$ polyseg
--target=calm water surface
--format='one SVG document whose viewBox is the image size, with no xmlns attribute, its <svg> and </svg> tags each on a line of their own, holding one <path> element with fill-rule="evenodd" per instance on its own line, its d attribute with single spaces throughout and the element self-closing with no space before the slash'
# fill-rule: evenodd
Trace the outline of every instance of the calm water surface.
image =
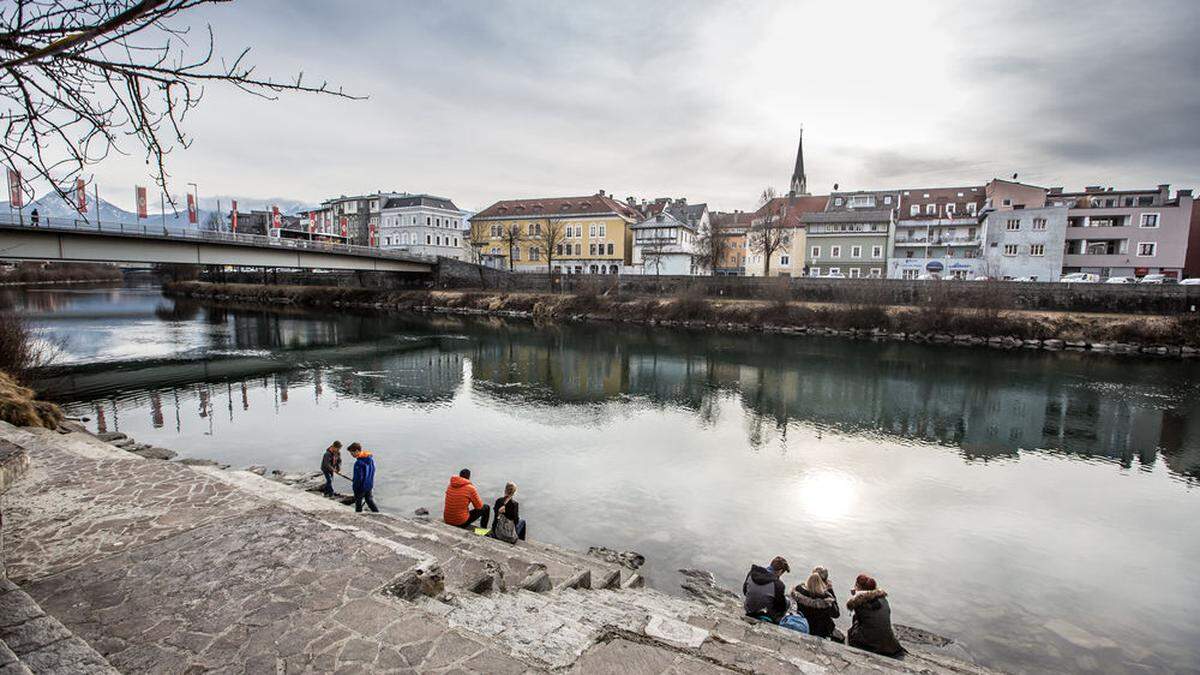
<svg viewBox="0 0 1200 675">
<path fill-rule="evenodd" d="M 489 503 L 509 480 L 517 482 L 532 536 L 576 548 L 599 544 L 646 553 L 650 583 L 670 591 L 680 567 L 708 567 L 727 585 L 738 588 L 748 565 L 782 553 L 797 570 L 826 565 L 842 598 L 859 571 L 873 573 L 890 593 L 895 620 L 959 638 L 983 663 L 1014 671 L 1185 671 L 1197 669 L 1200 531 L 1200 363 L 789 337 L 717 335 L 597 325 L 543 328 L 522 322 L 275 312 L 174 302 L 152 289 L 31 290 L 15 297 L 36 322 L 65 344 L 66 371 L 42 385 L 95 429 L 118 430 L 187 455 L 292 471 L 315 470 L 329 440 L 359 441 L 377 453 L 377 501 L 386 510 L 406 515 L 422 505 L 437 514 L 448 476 L 468 465 Z"/>
</svg>

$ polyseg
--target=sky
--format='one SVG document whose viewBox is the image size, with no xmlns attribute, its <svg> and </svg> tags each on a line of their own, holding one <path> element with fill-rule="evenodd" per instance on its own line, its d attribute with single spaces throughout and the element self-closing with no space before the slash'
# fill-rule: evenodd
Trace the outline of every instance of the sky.
<svg viewBox="0 0 1200 675">
<path fill-rule="evenodd" d="M 1163 183 L 1200 189 L 1200 1 L 976 1 L 604 2 L 451 2 L 245 0 L 191 11 L 176 22 L 214 27 L 219 55 L 234 56 L 246 45 L 260 75 L 326 80 L 366 100 L 294 94 L 269 102 L 228 87 L 210 86 L 184 125 L 194 143 L 169 155 L 174 193 L 195 182 L 203 204 L 232 195 L 316 201 L 332 196 L 383 190 L 424 192 L 450 197 L 462 208 L 477 210 L 503 198 L 585 195 L 603 189 L 623 198 L 685 197 L 719 210 L 751 209 L 765 186 L 786 191 L 802 126 L 810 191 L 968 185 L 1017 174 L 1023 182 L 1077 189 L 1089 184 L 1141 189 Z M 134 184 L 150 184 L 144 159 L 135 152 L 92 167 L 104 199 L 132 209 Z"/>
</svg>

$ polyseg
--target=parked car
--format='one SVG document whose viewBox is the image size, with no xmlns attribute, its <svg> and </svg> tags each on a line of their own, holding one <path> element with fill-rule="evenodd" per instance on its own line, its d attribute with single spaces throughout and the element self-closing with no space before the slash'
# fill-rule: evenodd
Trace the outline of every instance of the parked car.
<svg viewBox="0 0 1200 675">
<path fill-rule="evenodd" d="M 941 279 L 940 275 L 929 273 L 923 273 L 916 277 L 917 280 L 928 281 L 936 281 Z"/>
<path fill-rule="evenodd" d="M 1172 284 L 1177 283 L 1177 280 L 1162 274 L 1147 274 L 1139 279 L 1138 283 L 1145 284 L 1157 284 L 1155 285 Z"/>
<path fill-rule="evenodd" d="M 1137 283 L 1136 278 L 1132 277 L 1118 276 L 1116 277 L 1110 277 L 1105 280 L 1104 283 L 1109 284 L 1132 284 Z"/>
<path fill-rule="evenodd" d="M 992 279 L 989 277 L 984 275 L 980 275 L 972 278 L 972 281 L 989 281 Z"/>
<path fill-rule="evenodd" d="M 1018 282 L 1035 282 L 1038 280 L 1032 276 L 1021 276 L 1023 277 L 1018 277 L 1011 279 L 1011 281 Z"/>
<path fill-rule="evenodd" d="M 1077 272 L 1064 275 L 1060 278 L 1060 282 L 1067 283 L 1097 283 L 1101 280 L 1098 275 L 1091 273 Z"/>
<path fill-rule="evenodd" d="M 1196 285 L 1200 286 L 1200 277 L 1191 278 L 1185 279 L 1179 282 L 1180 285 Z"/>
<path fill-rule="evenodd" d="M 846 278 L 845 274 L 838 272 L 834 273 L 830 273 L 825 276 L 825 278 L 830 279 L 844 279 Z"/>
</svg>

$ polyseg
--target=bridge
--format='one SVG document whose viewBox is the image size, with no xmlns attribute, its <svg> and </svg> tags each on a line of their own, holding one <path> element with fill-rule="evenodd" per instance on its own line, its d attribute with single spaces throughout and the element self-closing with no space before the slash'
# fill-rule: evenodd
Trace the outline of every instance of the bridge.
<svg viewBox="0 0 1200 675">
<path fill-rule="evenodd" d="M 0 216 L 0 260 L 30 260 L 110 263 L 189 264 L 274 268 L 324 269 L 419 273 L 430 273 L 437 265 L 436 259 L 409 253 L 339 243 L 276 238 L 261 235 L 200 230 L 175 226 L 121 223 L 97 223 L 78 219 L 40 217 L 36 226 L 29 222 L 19 222 L 9 213 Z"/>
</svg>

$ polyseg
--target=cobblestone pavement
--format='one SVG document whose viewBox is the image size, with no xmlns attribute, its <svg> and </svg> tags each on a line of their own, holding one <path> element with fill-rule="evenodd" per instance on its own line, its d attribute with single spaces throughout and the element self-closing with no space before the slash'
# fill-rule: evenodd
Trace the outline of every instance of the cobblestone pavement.
<svg viewBox="0 0 1200 675">
<path fill-rule="evenodd" d="M 555 670 L 585 673 L 832 672 L 889 672 L 980 673 L 981 669 L 954 663 L 892 661 L 767 626 L 752 626 L 705 605 L 644 589 L 615 587 L 617 567 L 546 545 L 509 546 L 437 524 L 384 515 L 356 515 L 340 505 L 250 474 L 141 458 L 79 433 L 17 430 L 0 422 L 0 438 L 25 447 L 31 470 L 4 493 L 4 558 L 12 583 L 0 595 L 0 636 L 7 627 L 14 641 L 0 642 L 0 673 L 20 672 L 40 646 L 57 643 L 68 652 L 62 672 L 108 672 L 104 660 L 123 672 L 295 673 L 318 672 L 520 673 Z M 417 573 L 442 585 L 424 595 L 400 592 Z M 603 579 L 608 590 L 588 590 L 592 579 Z"/>
</svg>

